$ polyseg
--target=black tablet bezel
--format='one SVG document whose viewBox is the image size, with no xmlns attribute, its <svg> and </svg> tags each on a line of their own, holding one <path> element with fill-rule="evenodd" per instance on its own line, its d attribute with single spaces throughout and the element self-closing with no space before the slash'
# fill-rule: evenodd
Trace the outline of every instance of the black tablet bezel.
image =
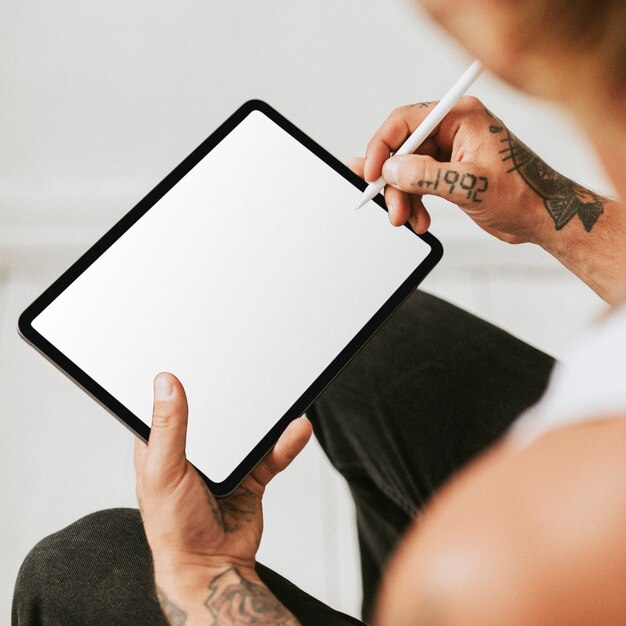
<svg viewBox="0 0 626 626">
<path fill-rule="evenodd" d="M 345 178 L 363 191 L 367 184 L 347 167 L 265 102 L 258 100 L 251 100 L 245 103 L 142 199 L 29 306 L 19 318 L 18 329 L 23 338 L 144 441 L 148 440 L 150 428 L 34 329 L 32 321 L 159 200 L 190 171 L 221 141 L 253 111 L 260 111 Z M 367 342 L 393 312 L 419 284 L 443 256 L 442 244 L 430 233 L 417 235 L 431 247 L 430 253 L 309 387 L 223 482 L 215 482 L 199 472 L 213 493 L 220 497 L 230 494 L 267 453 L 290 422 L 303 414 L 316 398 Z M 387 209 L 380 193 L 374 200 L 383 210 Z"/>
</svg>

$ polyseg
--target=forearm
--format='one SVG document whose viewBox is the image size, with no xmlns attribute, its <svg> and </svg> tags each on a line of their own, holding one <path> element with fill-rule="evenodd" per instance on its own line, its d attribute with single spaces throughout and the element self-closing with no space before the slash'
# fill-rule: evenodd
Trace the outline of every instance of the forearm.
<svg viewBox="0 0 626 626">
<path fill-rule="evenodd" d="M 157 596 L 163 611 L 171 626 L 228 626 L 246 623 L 262 624 L 266 626 L 298 626 L 299 622 L 276 598 L 262 582 L 253 569 L 231 567 L 222 569 L 183 575 L 174 573 L 170 576 L 157 575 Z"/>
<path fill-rule="evenodd" d="M 557 229 L 553 226 L 547 225 L 540 234 L 536 242 L 540 245 L 583 281 L 609 304 L 617 304 L 626 298 L 626 206 L 614 201 L 595 196 L 602 211 L 587 229 L 581 219 L 571 220 L 566 227 Z M 586 192 L 579 187 L 579 191 Z"/>
<path fill-rule="evenodd" d="M 626 271 L 626 207 L 585 188 L 555 170 L 547 164 L 503 125 L 491 127 L 491 132 L 500 137 L 502 161 L 507 167 L 506 174 L 523 185 L 512 185 L 513 196 L 518 203 L 520 233 L 526 231 L 526 239 L 541 246 L 594 290 L 598 295 L 611 304 L 615 304 L 623 299 L 626 294 L 624 287 Z"/>
</svg>

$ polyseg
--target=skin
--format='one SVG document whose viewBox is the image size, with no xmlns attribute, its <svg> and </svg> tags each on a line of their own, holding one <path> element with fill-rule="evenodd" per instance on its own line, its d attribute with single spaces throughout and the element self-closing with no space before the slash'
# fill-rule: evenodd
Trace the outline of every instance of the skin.
<svg viewBox="0 0 626 626">
<path fill-rule="evenodd" d="M 380 594 L 376 623 L 387 626 L 423 625 L 624 624 L 626 565 L 623 537 L 626 527 L 626 415 L 591 416 L 597 420 L 552 430 L 524 449 L 515 449 L 509 442 L 499 443 L 462 471 L 444 488 L 406 535 L 390 564 Z M 597 196 L 551 169 L 511 134 L 504 123 L 473 98 L 464 98 L 415 155 L 388 158 L 427 113 L 432 103 L 395 109 L 369 142 L 365 159 L 354 159 L 350 166 L 369 181 L 384 175 L 391 223 L 398 227 L 408 221 L 417 232 L 425 232 L 431 221 L 421 196 L 434 193 L 455 203 L 483 229 L 509 244 L 529 242 L 543 247 L 612 305 L 626 299 L 626 211 L 621 203 Z M 163 373 L 156 381 L 166 381 L 156 398 L 150 444 L 136 443 L 137 495 L 154 560 L 157 594 L 170 624 L 223 624 L 248 623 L 292 625 L 298 623 L 263 585 L 253 569 L 262 530 L 261 500 L 266 484 L 294 458 L 312 434 L 307 420 L 295 420 L 267 457 L 231 498 L 217 502 L 184 457 L 187 409 L 183 388 L 174 376 Z M 603 71 L 591 55 L 574 54 L 559 38 L 534 42 L 519 35 L 525 31 L 518 3 L 508 0 L 421 0 L 424 8 L 491 71 L 524 91 L 565 105 L 587 132 L 620 197 L 626 199 L 626 110 L 620 97 L 602 81 Z M 571 76 L 576 76 L 576 90 L 570 87 Z"/>
<path fill-rule="evenodd" d="M 407 220 L 418 234 L 428 230 L 431 220 L 422 200 L 423 195 L 436 195 L 454 203 L 487 232 L 508 243 L 534 243 L 544 248 L 608 302 L 614 304 L 623 299 L 624 283 L 622 277 L 626 271 L 626 250 L 617 244 L 626 238 L 626 212 L 622 204 L 597 195 L 556 172 L 509 131 L 504 123 L 475 98 L 465 96 L 435 130 L 415 155 L 389 157 L 421 122 L 435 104 L 403 106 L 393 111 L 368 143 L 365 159 L 352 159 L 350 167 L 371 182 L 382 175 L 386 181 L 385 196 L 391 223 L 401 227 Z M 562 205 L 568 206 L 558 218 L 557 213 Z"/>
<path fill-rule="evenodd" d="M 504 445 L 493 449 L 454 478 L 427 509 L 419 524 L 413 526 L 397 551 L 384 580 L 375 623 L 390 626 L 478 625 L 487 626 L 623 624 L 626 614 L 626 596 L 622 590 L 626 572 L 626 552 L 623 548 L 623 535 L 626 528 L 626 461 L 623 452 L 626 441 L 626 419 L 614 419 L 573 425 L 549 432 L 521 451 Z"/>
<path fill-rule="evenodd" d="M 216 500 L 185 456 L 185 446 L 188 410 L 184 388 L 172 374 L 160 374 L 155 380 L 155 396 L 150 439 L 147 445 L 137 438 L 135 446 L 136 491 L 147 539 L 153 555 L 157 596 L 170 623 L 178 625 L 211 624 L 215 626 L 244 623 L 295 625 L 297 621 L 268 591 L 255 573 L 255 556 L 259 546 L 263 529 L 262 498 L 265 488 L 275 475 L 287 467 L 308 442 L 312 431 L 310 422 L 303 418 L 292 421 L 272 450 L 230 497 Z"/>
</svg>

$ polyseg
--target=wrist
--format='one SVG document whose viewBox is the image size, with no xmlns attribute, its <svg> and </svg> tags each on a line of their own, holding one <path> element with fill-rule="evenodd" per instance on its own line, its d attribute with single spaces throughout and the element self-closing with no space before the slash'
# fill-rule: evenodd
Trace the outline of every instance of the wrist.
<svg viewBox="0 0 626 626">
<path fill-rule="evenodd" d="M 518 218 L 512 230 L 513 234 L 519 235 L 520 242 L 528 242 L 539 246 L 545 249 L 549 242 L 550 238 L 555 231 L 555 223 L 546 207 L 544 198 L 533 189 L 525 184 L 519 184 L 514 197 L 511 201 L 517 206 Z"/>
<path fill-rule="evenodd" d="M 226 560 L 218 557 L 204 556 L 201 561 L 194 558 L 174 558 L 155 560 L 154 565 L 155 586 L 175 592 L 179 595 L 190 598 L 198 592 L 203 592 L 205 597 L 209 582 L 217 578 L 225 572 L 234 569 L 238 570 L 247 577 L 252 578 L 257 576 L 253 563 L 236 562 L 232 559 Z"/>
<path fill-rule="evenodd" d="M 232 571 L 240 572 L 239 568 L 206 566 L 202 567 L 155 568 L 155 585 L 157 598 L 164 614 L 171 625 L 185 624 L 189 626 L 199 624 L 214 623 L 210 619 L 215 610 L 211 605 L 215 600 L 215 588 L 216 581 L 220 583 L 227 579 Z M 241 576 L 248 580 L 258 581 L 257 573 L 253 570 L 246 569 L 242 571 Z"/>
<path fill-rule="evenodd" d="M 155 573 L 157 596 L 162 609 L 170 624 L 204 624 L 208 623 L 225 624 L 254 623 L 272 625 L 297 626 L 298 622 L 264 585 L 253 568 L 230 567 L 198 569 L 193 571 L 172 571 Z"/>
<path fill-rule="evenodd" d="M 626 270 L 626 252 L 621 243 L 626 238 L 625 207 L 614 201 L 606 200 L 603 204 L 604 210 L 591 229 L 587 230 L 580 219 L 573 219 L 562 228 L 557 230 L 554 224 L 545 228 L 535 242 L 543 248 L 582 280 L 602 298 L 610 304 L 615 304 L 623 298 L 623 277 Z"/>
</svg>

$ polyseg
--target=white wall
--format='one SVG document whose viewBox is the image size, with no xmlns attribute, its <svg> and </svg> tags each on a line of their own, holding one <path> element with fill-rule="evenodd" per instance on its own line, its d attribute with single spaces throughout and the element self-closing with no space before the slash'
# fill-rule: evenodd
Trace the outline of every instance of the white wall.
<svg viewBox="0 0 626 626">
<path fill-rule="evenodd" d="M 4 0 L 0 5 L 0 403 L 0 555 L 0 615 L 8 615 L 12 586 L 20 561 L 38 538 L 97 508 L 133 505 L 132 440 L 126 431 L 15 336 L 17 313 L 84 249 L 125 212 L 244 100 L 262 97 L 341 159 L 362 152 L 371 133 L 393 107 L 412 101 L 437 99 L 470 61 L 410 5 L 400 0 L 227 0 L 160 0 L 60 0 L 53 3 L 28 0 Z M 579 328 L 602 307 L 598 299 L 540 251 L 493 242 L 445 203 L 434 203 L 433 232 L 443 240 L 448 255 L 424 286 L 478 313 L 557 355 Z M 314 445 L 267 495 L 267 531 L 260 558 L 330 603 L 355 614 L 358 604 L 357 562 L 351 510 L 345 487 L 334 475 Z M 485 75 L 472 91 L 556 168 L 600 191 L 610 191 L 588 146 L 561 113 L 521 96 Z"/>
</svg>

